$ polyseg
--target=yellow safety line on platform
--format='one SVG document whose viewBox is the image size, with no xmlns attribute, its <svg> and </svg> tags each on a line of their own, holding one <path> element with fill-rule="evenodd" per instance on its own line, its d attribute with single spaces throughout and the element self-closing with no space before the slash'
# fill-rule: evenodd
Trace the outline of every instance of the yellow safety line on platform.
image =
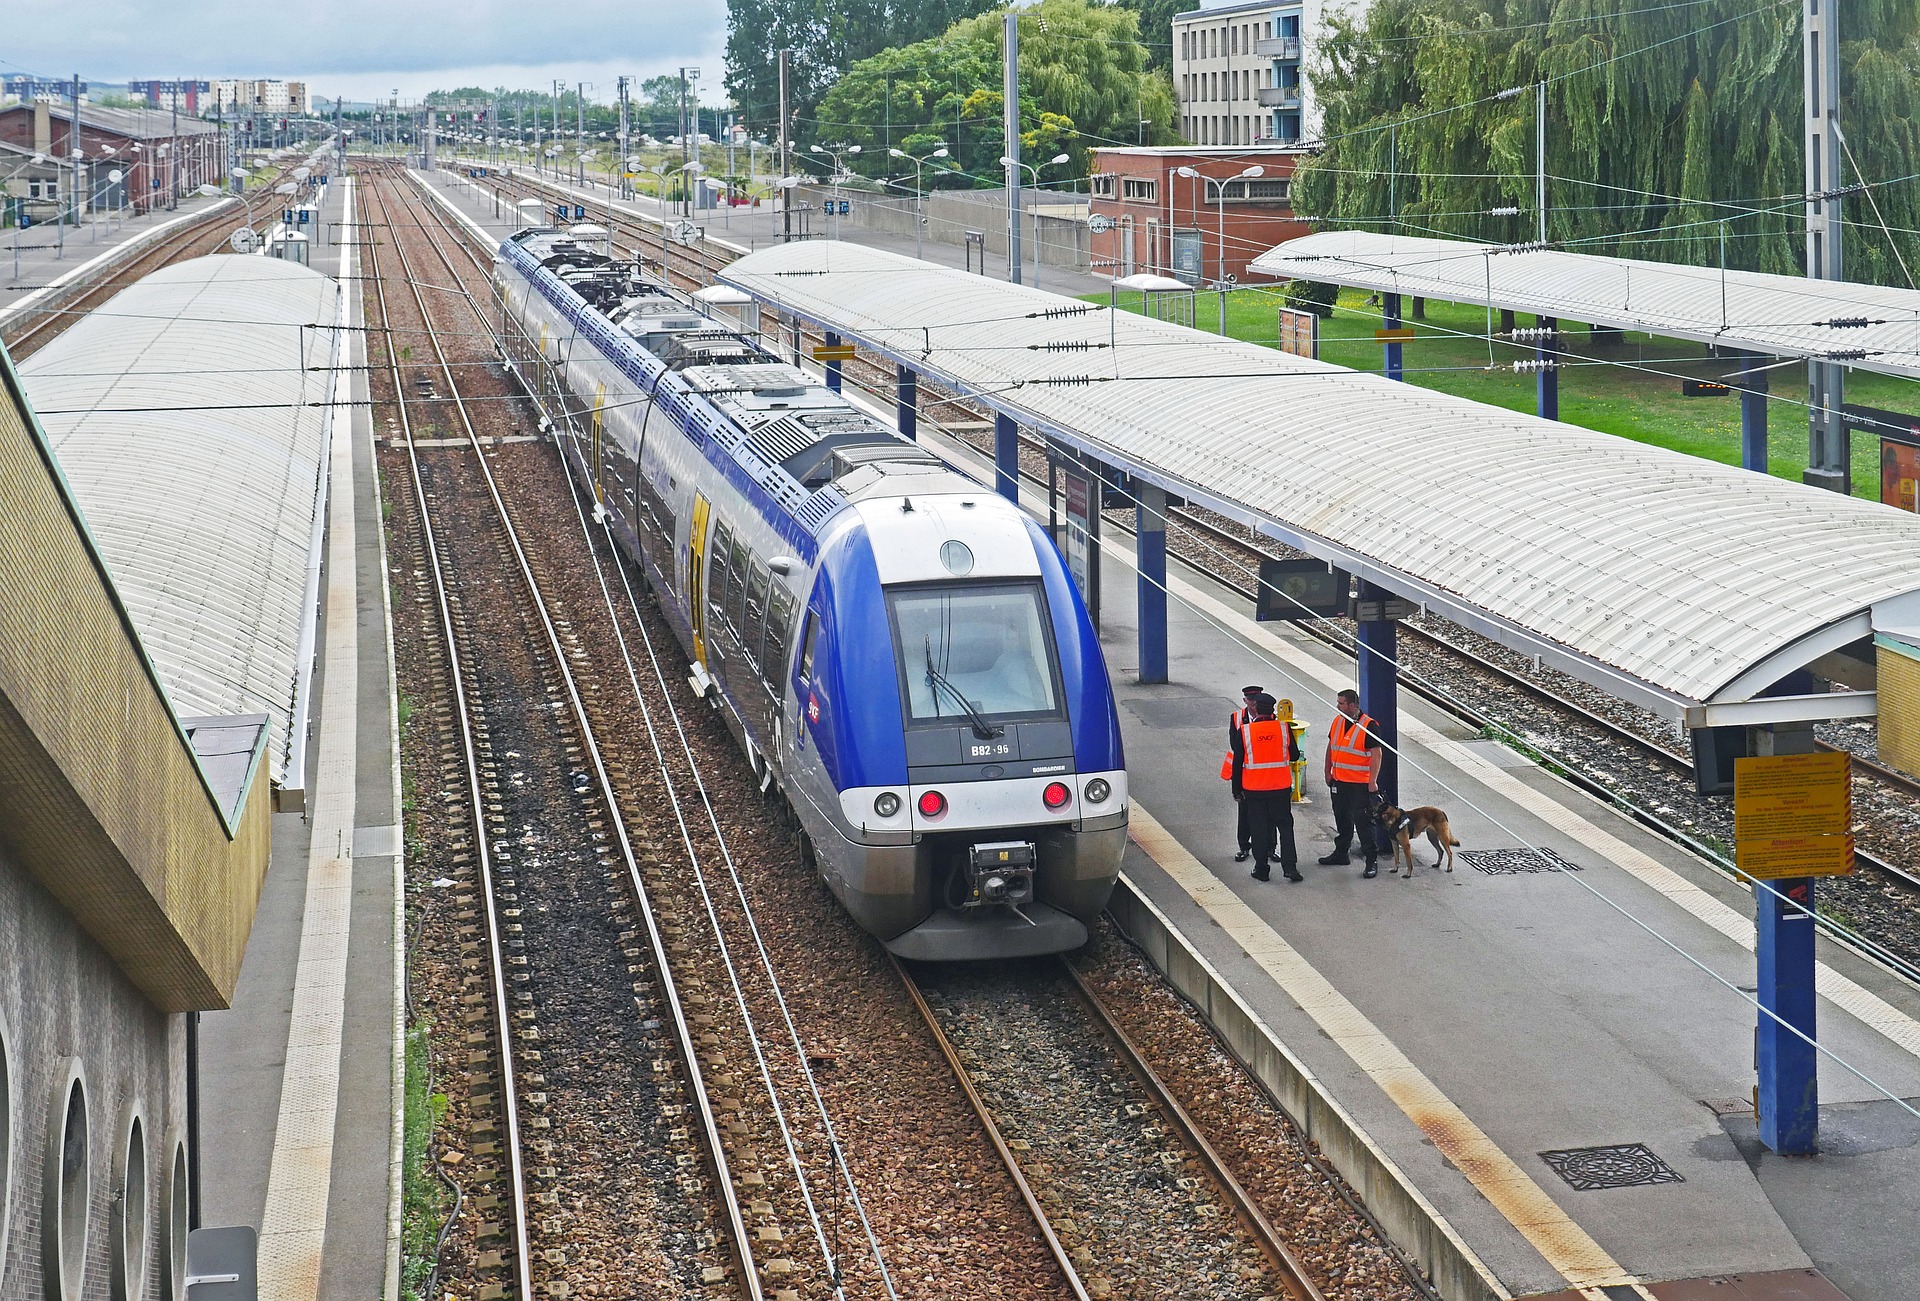
<svg viewBox="0 0 1920 1301">
<path fill-rule="evenodd" d="M 1650 1294 L 1488 1137 L 1372 1022 L 1137 802 L 1131 805 L 1130 836 L 1278 985 L 1401 1109 L 1432 1141 L 1437 1148 L 1537 1250 L 1549 1265 L 1577 1289 L 1629 1286 L 1651 1301 Z"/>
<path fill-rule="evenodd" d="M 337 1119 L 353 884 L 352 839 L 355 816 L 357 665 L 355 520 L 352 468 L 352 424 L 346 403 L 349 369 L 335 372 L 328 472 L 324 671 L 319 718 L 319 751 L 311 804 L 309 862 L 281 1092 L 258 1248 L 259 1296 L 265 1301 L 315 1301 L 319 1293 Z M 343 178 L 343 235 L 350 240 L 354 226 L 352 180 Z M 342 325 L 346 324 L 347 295 L 340 296 Z"/>
<path fill-rule="evenodd" d="M 1613 864 L 1750 952 L 1755 948 L 1754 921 L 1642 851 L 1585 818 L 1549 792 L 1538 790 L 1471 749 L 1403 711 L 1400 730 L 1401 743 L 1419 748 Z M 1329 694 L 1348 685 L 1348 678 L 1183 579 L 1170 578 L 1169 591 L 1212 619 L 1228 621 L 1240 634 L 1296 672 L 1324 685 Z M 1816 966 L 1816 989 L 1820 995 L 1916 1057 L 1920 1057 L 1920 1022 L 1823 962 Z M 1118 559 L 1129 559 L 1117 548 L 1108 553 Z"/>
</svg>

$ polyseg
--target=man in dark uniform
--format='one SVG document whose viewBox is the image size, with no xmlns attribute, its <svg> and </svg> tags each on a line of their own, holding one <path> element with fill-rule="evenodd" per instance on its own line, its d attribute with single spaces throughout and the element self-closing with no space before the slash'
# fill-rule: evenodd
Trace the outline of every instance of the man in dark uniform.
<svg viewBox="0 0 1920 1301">
<path fill-rule="evenodd" d="M 1259 881 L 1270 880 L 1269 866 L 1277 854 L 1284 875 L 1289 882 L 1301 882 L 1294 838 L 1291 799 L 1293 747 L 1291 728 L 1275 719 L 1277 700 L 1263 691 L 1255 699 L 1253 720 L 1242 725 L 1232 736 L 1230 762 L 1234 794 L 1248 812 L 1255 863 L 1252 878 Z"/>
<path fill-rule="evenodd" d="M 1251 827 L 1247 805 L 1236 790 L 1235 794 L 1237 817 L 1236 837 L 1237 851 L 1234 861 L 1245 862 L 1249 857 L 1251 845 Z M 1231 713 L 1229 721 L 1229 750 L 1231 750 L 1233 734 L 1247 723 L 1253 721 L 1255 701 L 1265 688 L 1258 686 L 1245 686 L 1243 690 L 1243 707 Z"/>
<path fill-rule="evenodd" d="M 1337 713 L 1330 725 L 1325 770 L 1337 829 L 1333 851 L 1317 861 L 1322 865 L 1348 865 L 1349 848 L 1356 834 L 1366 863 L 1362 876 L 1372 878 L 1378 875 L 1373 793 L 1377 791 L 1384 751 L 1373 731 L 1373 720 L 1361 711 L 1357 692 L 1349 689 L 1337 693 Z"/>
</svg>

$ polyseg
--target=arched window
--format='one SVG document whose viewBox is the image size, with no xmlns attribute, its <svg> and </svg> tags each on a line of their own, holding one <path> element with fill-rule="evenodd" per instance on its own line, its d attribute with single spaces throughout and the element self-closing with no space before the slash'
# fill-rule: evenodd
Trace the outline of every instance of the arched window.
<svg viewBox="0 0 1920 1301">
<path fill-rule="evenodd" d="M 42 1265 L 49 1297 L 64 1301 L 81 1301 L 89 1224 L 89 1194 L 91 1167 L 91 1136 L 87 1088 L 83 1068 L 77 1058 L 70 1059 L 55 1091 L 50 1116 L 42 1216 Z"/>
</svg>

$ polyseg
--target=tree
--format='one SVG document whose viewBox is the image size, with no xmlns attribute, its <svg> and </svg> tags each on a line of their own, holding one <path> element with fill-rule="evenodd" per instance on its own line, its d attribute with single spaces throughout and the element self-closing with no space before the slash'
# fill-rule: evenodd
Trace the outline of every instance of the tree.
<svg viewBox="0 0 1920 1301">
<path fill-rule="evenodd" d="M 868 176 L 912 174 L 889 156 L 890 147 L 923 156 L 945 143 L 965 184 L 1000 185 L 1003 152 L 1001 16 L 998 12 L 960 20 L 936 38 L 890 49 L 853 65 L 823 98 L 815 126 L 821 141 L 861 145 L 855 169 Z M 1091 148 L 1108 143 L 1163 143 L 1172 138 L 1173 103 L 1170 82 L 1147 69 L 1147 51 L 1137 42 L 1137 16 L 1130 9 L 1079 0 L 1041 0 L 1019 16 L 1022 156 L 1041 160 L 1065 151 L 1073 160 L 1050 180 L 1085 176 Z"/>
<path fill-rule="evenodd" d="M 789 48 L 789 110 L 796 118 L 796 138 L 812 141 L 811 119 L 823 96 L 845 69 L 894 45 L 907 44 L 938 35 L 956 20 L 985 10 L 992 0 L 729 0 L 725 84 L 747 126 L 778 133 L 778 50 Z"/>
<path fill-rule="evenodd" d="M 1293 193 L 1298 210 L 1336 224 L 1502 242 L 1531 240 L 1536 228 L 1534 83 L 1546 78 L 1549 240 L 1580 250 L 1706 264 L 1736 267 L 1796 275 L 1803 264 L 1802 64 L 1798 9 L 1728 0 L 1648 7 L 1631 0 L 1378 0 L 1363 14 L 1331 10 L 1313 79 L 1324 114 L 1324 148 L 1296 172 Z M 1873 195 L 1908 264 L 1920 271 L 1920 187 L 1907 180 L 1920 149 L 1920 12 L 1909 0 L 1864 0 L 1848 14 L 1853 31 L 1871 34 L 1842 44 L 1842 124 L 1857 160 L 1846 179 L 1882 182 Z M 1864 198 L 1848 198 L 1846 252 L 1848 278 L 1905 284 L 1893 247 Z M 1515 207 L 1519 216 L 1493 216 L 1491 210 Z"/>
<path fill-rule="evenodd" d="M 1132 10 L 1138 17 L 1139 39 L 1148 52 L 1148 65 L 1151 69 L 1171 75 L 1173 49 L 1172 40 L 1172 20 L 1178 13 L 1189 12 L 1198 7 L 1196 0 L 1112 0 L 1117 6 Z"/>
</svg>

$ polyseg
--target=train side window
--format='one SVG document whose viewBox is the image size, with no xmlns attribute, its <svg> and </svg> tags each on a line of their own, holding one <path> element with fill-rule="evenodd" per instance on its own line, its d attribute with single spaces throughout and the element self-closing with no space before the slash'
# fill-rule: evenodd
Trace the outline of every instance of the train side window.
<svg viewBox="0 0 1920 1301">
<path fill-rule="evenodd" d="M 809 609 L 803 634 L 798 676 L 802 683 L 810 686 L 813 674 L 816 648 L 820 627 L 820 620 L 813 611 Z"/>
<path fill-rule="evenodd" d="M 726 614 L 728 622 L 738 634 L 745 628 L 744 615 L 746 576 L 752 559 L 743 540 L 735 536 L 733 541 L 726 597 Z"/>
<path fill-rule="evenodd" d="M 741 628 L 743 647 L 750 661 L 757 666 L 761 661 L 761 643 L 765 625 L 766 606 L 771 574 L 766 566 L 755 560 L 750 571 L 747 587 L 744 618 Z"/>
<path fill-rule="evenodd" d="M 769 598 L 763 665 L 763 678 L 776 701 L 784 695 L 784 683 L 788 665 L 789 635 L 793 614 L 793 599 L 785 587 L 775 582 Z"/>
<path fill-rule="evenodd" d="M 712 534 L 707 589 L 709 606 L 715 618 L 724 617 L 724 595 L 727 583 L 731 540 L 730 532 L 725 524 L 716 522 Z"/>
</svg>

